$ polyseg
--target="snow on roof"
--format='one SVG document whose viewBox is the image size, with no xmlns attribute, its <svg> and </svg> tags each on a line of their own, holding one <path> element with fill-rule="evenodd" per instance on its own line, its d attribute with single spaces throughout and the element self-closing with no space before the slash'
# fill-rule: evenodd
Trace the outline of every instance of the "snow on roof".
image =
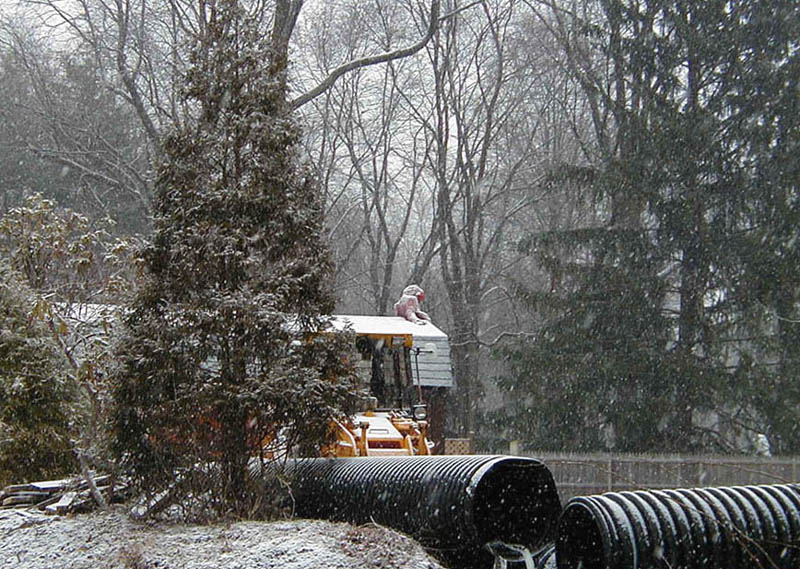
<svg viewBox="0 0 800 569">
<path fill-rule="evenodd" d="M 412 338 L 447 338 L 447 334 L 430 322 L 424 325 L 415 324 L 399 316 L 342 315 L 332 315 L 332 324 L 335 330 L 339 331 L 344 330 L 348 323 L 356 334 L 363 334 L 405 336 L 412 336 Z M 66 304 L 58 303 L 59 310 L 65 317 L 87 322 L 95 322 L 106 319 L 117 319 L 121 310 L 119 306 L 108 304 L 98 304 L 86 303 Z"/>
<path fill-rule="evenodd" d="M 412 338 L 447 338 L 447 334 L 430 322 L 424 325 L 419 325 L 397 316 L 338 315 L 333 315 L 332 324 L 336 330 L 343 330 L 348 324 L 356 334 L 373 334 L 377 335 L 412 336 Z"/>
</svg>

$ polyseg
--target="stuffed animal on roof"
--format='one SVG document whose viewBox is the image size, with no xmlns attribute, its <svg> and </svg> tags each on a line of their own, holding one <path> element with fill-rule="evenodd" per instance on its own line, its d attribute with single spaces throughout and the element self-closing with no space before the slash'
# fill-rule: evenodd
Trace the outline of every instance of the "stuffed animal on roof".
<svg viewBox="0 0 800 569">
<path fill-rule="evenodd" d="M 395 311 L 397 315 L 417 324 L 423 325 L 430 321 L 430 316 L 420 309 L 420 304 L 424 299 L 424 291 L 417 285 L 409 285 L 404 289 L 401 297 L 394 305 Z"/>
</svg>

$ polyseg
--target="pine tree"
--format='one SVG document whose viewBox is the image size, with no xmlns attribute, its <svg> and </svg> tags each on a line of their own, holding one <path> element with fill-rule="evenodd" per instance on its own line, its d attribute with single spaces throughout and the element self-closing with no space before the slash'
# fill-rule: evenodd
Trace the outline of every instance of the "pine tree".
<svg viewBox="0 0 800 569">
<path fill-rule="evenodd" d="M 670 340 L 670 320 L 661 314 L 660 306 L 664 298 L 664 287 L 655 274 L 660 260 L 641 230 L 596 228 L 592 230 L 562 231 L 537 236 L 525 245 L 535 250 L 541 263 L 557 275 L 551 290 L 540 292 L 518 285 L 518 296 L 546 320 L 533 339 L 520 340 L 497 350 L 496 356 L 505 360 L 509 371 L 499 379 L 499 386 L 511 394 L 504 415 L 513 437 L 522 439 L 531 448 L 558 451 L 595 451 L 607 448 L 608 438 L 613 436 L 615 449 L 629 451 L 650 448 L 659 440 L 658 418 L 668 416 L 674 396 L 673 378 L 666 367 L 663 350 Z"/>
<path fill-rule="evenodd" d="M 601 226 L 530 236 L 527 244 L 562 287 L 553 294 L 529 291 L 524 295 L 546 320 L 535 342 L 514 346 L 502 353 L 512 364 L 512 373 L 503 381 L 519 405 L 527 402 L 528 421 L 514 424 L 529 439 L 585 449 L 704 451 L 734 450 L 750 430 L 797 441 L 797 391 L 790 378 L 796 368 L 796 308 L 798 296 L 794 221 L 797 213 L 797 3 L 744 1 L 690 3 L 656 0 L 642 2 L 614 1 L 600 3 L 603 22 L 576 22 L 576 29 L 610 62 L 612 80 L 605 94 L 604 109 L 614 117 L 613 146 L 601 147 L 591 183 L 607 212 Z"/>
<path fill-rule="evenodd" d="M 739 349 L 735 373 L 737 380 L 731 384 L 730 397 L 740 402 L 738 408 L 741 418 L 769 437 L 773 452 L 800 452 L 800 386 L 796 380 L 800 371 L 800 276 L 797 271 L 800 255 L 798 232 L 800 217 L 800 57 L 797 39 L 800 35 L 800 6 L 797 2 L 781 1 L 770 3 L 747 2 L 740 7 L 741 36 L 747 39 L 749 48 L 737 62 L 737 75 L 727 101 L 739 162 L 747 166 L 747 179 L 752 191 L 747 194 L 746 213 L 741 231 L 726 243 L 727 249 L 740 265 L 729 276 L 731 303 L 738 307 L 736 329 L 739 336 L 752 339 Z"/>
<path fill-rule="evenodd" d="M 196 120 L 166 138 L 156 184 L 154 236 L 143 256 L 147 277 L 125 320 L 126 329 L 120 345 L 117 381 L 116 449 L 140 484 L 154 492 L 172 483 L 178 474 L 193 484 L 193 495 L 209 489 L 212 510 L 245 514 L 259 498 L 247 490 L 247 465 L 252 453 L 264 441 L 313 447 L 324 439 L 328 422 L 350 398 L 353 374 L 345 359 L 344 339 L 322 334 L 335 302 L 328 288 L 332 264 L 322 238 L 323 223 L 317 184 L 300 159 L 299 132 L 286 103 L 287 82 L 283 70 L 271 66 L 270 48 L 235 0 L 214 3 L 185 84 L 187 103 L 196 109 Z M 213 461 L 221 470 L 209 478 L 202 478 L 199 466 Z"/>
</svg>

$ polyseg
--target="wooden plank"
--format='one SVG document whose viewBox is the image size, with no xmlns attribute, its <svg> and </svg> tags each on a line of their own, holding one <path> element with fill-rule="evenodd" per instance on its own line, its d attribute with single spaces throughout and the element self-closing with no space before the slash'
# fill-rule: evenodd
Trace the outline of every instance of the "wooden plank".
<svg viewBox="0 0 800 569">
<path fill-rule="evenodd" d="M 61 491 L 75 483 L 75 479 L 63 479 L 61 480 L 55 480 L 35 482 L 29 483 L 29 486 L 38 490 L 55 492 L 53 491 Z"/>
<path fill-rule="evenodd" d="M 31 491 L 35 490 L 31 484 L 25 483 L 23 484 L 18 484 L 6 486 L 3 490 L 3 494 L 13 494 L 19 492 L 27 491 Z"/>
<path fill-rule="evenodd" d="M 18 492 L 3 499 L 2 506 L 24 504 L 35 504 L 50 496 L 48 493 L 34 492 Z"/>
<path fill-rule="evenodd" d="M 60 513 L 70 508 L 79 496 L 79 492 L 71 491 L 63 494 L 58 500 L 58 501 L 45 507 L 45 511 L 48 513 Z"/>
</svg>

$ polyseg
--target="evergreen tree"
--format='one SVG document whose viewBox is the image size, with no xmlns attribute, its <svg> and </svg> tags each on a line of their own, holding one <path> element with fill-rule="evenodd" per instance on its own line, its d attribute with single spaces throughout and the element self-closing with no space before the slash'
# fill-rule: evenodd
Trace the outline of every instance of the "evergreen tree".
<svg viewBox="0 0 800 569">
<path fill-rule="evenodd" d="M 335 304 L 328 287 L 332 266 L 322 237 L 323 226 L 317 184 L 299 159 L 299 133 L 286 102 L 286 81 L 283 69 L 271 66 L 271 49 L 235 0 L 223 0 L 211 5 L 207 25 L 195 50 L 186 85 L 187 104 L 194 105 L 197 120 L 166 138 L 156 184 L 154 235 L 144 254 L 146 278 L 125 320 L 125 332 L 120 344 L 116 393 L 116 448 L 138 482 L 154 492 L 172 483 L 177 475 L 192 483 L 195 498 L 208 491 L 209 506 L 218 513 L 248 514 L 261 497 L 247 490 L 248 461 L 264 442 L 314 447 L 324 440 L 328 423 L 350 399 L 354 374 L 346 359 L 346 339 L 321 333 Z M 212 460 L 220 469 L 208 478 L 200 473 Z"/>
<path fill-rule="evenodd" d="M 36 318 L 31 317 L 35 296 L 8 267 L 6 263 L 0 263 L 0 487 L 10 483 L 45 479 L 74 473 L 76 467 L 70 444 L 70 430 L 68 406 L 74 395 L 72 383 L 63 358 L 48 329 Z"/>
<path fill-rule="evenodd" d="M 738 260 L 739 266 L 729 277 L 731 303 L 739 308 L 735 326 L 738 336 L 750 339 L 736 353 L 735 381 L 731 382 L 730 398 L 739 401 L 736 419 L 750 424 L 769 437 L 773 452 L 800 452 L 800 386 L 796 380 L 800 371 L 800 276 L 797 271 L 800 255 L 798 232 L 800 221 L 800 53 L 797 46 L 800 35 L 800 4 L 782 1 L 771 3 L 746 2 L 741 8 L 741 35 L 747 39 L 749 47 L 738 59 L 727 106 L 734 126 L 736 156 L 740 164 L 746 165 L 747 183 L 753 190 L 747 194 L 746 211 L 740 229 L 727 244 L 728 252 Z"/>
<path fill-rule="evenodd" d="M 797 4 L 790 2 L 762 3 L 754 1 L 689 3 L 658 0 L 635 2 L 617 0 L 599 3 L 603 22 L 578 21 L 575 28 L 611 65 L 611 81 L 605 93 L 604 108 L 614 119 L 614 132 L 597 136 L 600 159 L 593 166 L 592 184 L 607 212 L 603 226 L 532 236 L 526 244 L 563 287 L 554 294 L 526 291 L 525 296 L 546 320 L 535 342 L 510 347 L 503 353 L 513 365 L 503 385 L 528 404 L 528 424 L 515 423 L 528 440 L 562 444 L 562 448 L 695 451 L 740 449 L 744 439 L 768 425 L 790 425 L 797 414 L 797 393 L 780 369 L 796 361 L 794 344 L 797 279 L 791 268 L 796 250 L 793 239 L 797 189 L 796 164 L 797 131 Z M 785 402 L 769 410 L 776 397 Z M 780 409 L 780 421 L 769 418 Z M 554 432 L 566 424 L 568 433 Z M 781 387 L 778 394 L 765 386 Z"/>
<path fill-rule="evenodd" d="M 621 450 L 639 450 L 651 447 L 662 438 L 656 418 L 668 416 L 674 396 L 673 378 L 665 367 L 663 349 L 670 339 L 670 322 L 659 310 L 664 298 L 664 287 L 655 274 L 659 259 L 648 240 L 639 231 L 597 229 L 539 235 L 525 246 L 535 247 L 540 261 L 558 276 L 550 291 L 539 292 L 518 287 L 518 296 L 547 320 L 533 340 L 521 340 L 497 350 L 496 356 L 505 359 L 509 372 L 499 380 L 500 388 L 511 393 L 504 415 L 514 438 L 522 438 L 532 449 L 592 451 L 607 448 L 609 437 L 614 439 L 614 448 Z M 574 249 L 579 242 L 582 255 Z"/>
</svg>

